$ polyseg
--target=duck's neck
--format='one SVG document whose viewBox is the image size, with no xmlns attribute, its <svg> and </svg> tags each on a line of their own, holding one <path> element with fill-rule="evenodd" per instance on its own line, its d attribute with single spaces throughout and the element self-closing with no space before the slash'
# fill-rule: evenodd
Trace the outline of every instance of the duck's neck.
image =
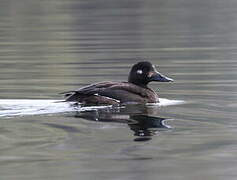
<svg viewBox="0 0 237 180">
<path fill-rule="evenodd" d="M 143 88 L 148 88 L 147 84 L 141 83 L 131 81 L 127 81 L 130 83 Z"/>
</svg>

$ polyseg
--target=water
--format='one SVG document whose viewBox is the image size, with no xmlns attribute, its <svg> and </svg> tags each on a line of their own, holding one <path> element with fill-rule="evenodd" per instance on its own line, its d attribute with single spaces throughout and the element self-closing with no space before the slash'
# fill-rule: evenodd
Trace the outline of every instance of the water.
<svg viewBox="0 0 237 180">
<path fill-rule="evenodd" d="M 96 1 L 87 0 L 15 1 L 2 1 L 0 3 L 0 138 L 0 179 L 22 180 L 61 179 L 81 179 L 85 180 L 98 179 L 143 179 L 188 180 L 211 179 L 209 180 L 236 179 L 237 129 L 236 116 L 237 82 L 237 40 L 236 32 L 237 24 L 236 15 L 237 0 L 210 0 L 206 1 L 184 0 L 151 0 L 143 1 L 139 0 L 123 1 L 106 0 Z M 95 82 L 109 80 L 126 80 L 130 66 L 136 62 L 145 59 L 157 65 L 160 72 L 174 79 L 174 83 L 153 83 L 149 85 L 158 92 L 161 98 L 161 105 L 123 107 L 116 109 L 109 107 L 78 107 L 62 102 L 54 103 L 63 99 L 59 93 L 80 87 Z"/>
<path fill-rule="evenodd" d="M 36 100 L 38 99 L 31 100 L 23 99 L 25 100 L 19 99 L 0 99 L 0 109 L 1 107 L 0 117 L 24 116 L 31 115 L 53 114 L 57 113 L 80 112 L 103 109 L 114 109 L 114 107 L 109 105 L 107 106 L 84 106 L 79 104 L 75 104 L 75 102 L 65 102 L 62 100 Z M 185 103 L 184 101 L 178 100 L 174 100 L 164 99 L 160 98 L 160 102 L 156 104 L 149 104 L 145 105 L 144 109 L 146 109 L 150 106 L 152 106 L 156 108 L 164 106 L 176 105 Z M 126 110 L 127 106 L 123 106 L 116 109 L 118 109 L 125 108 Z M 136 105 L 134 105 L 134 109 L 135 108 L 139 107 Z"/>
</svg>

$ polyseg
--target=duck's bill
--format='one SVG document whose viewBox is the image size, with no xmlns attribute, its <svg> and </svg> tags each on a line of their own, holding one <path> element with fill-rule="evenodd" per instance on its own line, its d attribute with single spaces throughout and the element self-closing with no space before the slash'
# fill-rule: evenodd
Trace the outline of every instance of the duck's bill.
<svg viewBox="0 0 237 180">
<path fill-rule="evenodd" d="M 165 76 L 158 72 L 153 72 L 151 77 L 151 81 L 167 82 L 173 82 L 174 80 L 170 78 Z"/>
</svg>

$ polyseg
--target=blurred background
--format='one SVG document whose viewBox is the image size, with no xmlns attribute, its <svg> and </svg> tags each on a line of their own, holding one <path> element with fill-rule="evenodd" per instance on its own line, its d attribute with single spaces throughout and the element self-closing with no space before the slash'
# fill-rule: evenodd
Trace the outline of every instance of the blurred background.
<svg viewBox="0 0 237 180">
<path fill-rule="evenodd" d="M 163 99 L 185 100 L 186 104 L 160 108 L 157 116 L 175 120 L 168 123 L 174 128 L 163 132 L 146 142 L 133 142 L 133 136 L 126 124 L 118 124 L 87 121 L 82 118 L 76 118 L 71 115 L 34 116 L 7 118 L 0 118 L 0 141 L 1 145 L 0 166 L 1 178 L 6 179 L 91 179 L 173 179 L 178 180 L 191 179 L 195 180 L 202 179 L 236 179 L 236 162 L 237 147 L 236 143 L 237 73 L 237 0 L 208 0 L 204 1 L 192 0 L 132 0 L 128 1 L 104 0 L 0 0 L 0 99 L 64 99 L 59 93 L 77 88 L 95 82 L 109 80 L 121 81 L 126 80 L 131 66 L 139 60 L 148 60 L 157 65 L 159 71 L 175 80 L 172 84 L 152 83 L 151 87 L 155 89 Z"/>
<path fill-rule="evenodd" d="M 237 38 L 236 34 L 237 24 L 235 8 L 236 2 L 232 0 L 223 1 L 219 0 L 210 0 L 203 2 L 193 0 L 159 1 L 150 0 L 145 2 L 140 0 L 122 1 L 114 1 L 102 0 L 98 1 L 78 0 L 70 0 L 30 1 L 26 0 L 20 1 L 4 1 L 0 2 L 1 11 L 0 16 L 0 69 L 0 98 L 61 98 L 57 93 L 100 80 L 126 80 L 131 65 L 140 60 L 148 60 L 157 65 L 160 71 L 174 78 L 177 82 L 171 86 L 160 84 L 162 93 L 175 97 L 179 93 L 179 97 L 192 95 L 189 93 L 203 94 L 204 90 L 216 90 L 225 87 L 214 84 L 218 81 L 229 85 L 225 88 L 226 94 L 236 99 L 231 93 L 234 87 L 230 87 L 230 81 L 232 77 L 236 77 L 236 48 Z M 187 90 L 199 90 L 202 87 L 202 91 L 196 92 Z M 205 88 L 200 82 L 206 81 Z M 211 95 L 217 95 L 215 91 Z"/>
</svg>

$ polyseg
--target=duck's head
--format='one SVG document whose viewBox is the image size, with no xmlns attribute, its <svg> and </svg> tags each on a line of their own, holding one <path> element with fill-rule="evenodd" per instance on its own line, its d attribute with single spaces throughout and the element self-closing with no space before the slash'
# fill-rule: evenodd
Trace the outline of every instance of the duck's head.
<svg viewBox="0 0 237 180">
<path fill-rule="evenodd" d="M 150 63 L 151 62 L 145 61 L 141 61 L 143 62 L 139 62 L 135 64 L 134 64 L 130 71 L 128 79 L 128 82 L 141 86 L 146 86 L 149 82 L 154 81 L 166 82 L 170 82 L 174 80 L 163 75 L 156 70 L 155 66 Z"/>
</svg>

